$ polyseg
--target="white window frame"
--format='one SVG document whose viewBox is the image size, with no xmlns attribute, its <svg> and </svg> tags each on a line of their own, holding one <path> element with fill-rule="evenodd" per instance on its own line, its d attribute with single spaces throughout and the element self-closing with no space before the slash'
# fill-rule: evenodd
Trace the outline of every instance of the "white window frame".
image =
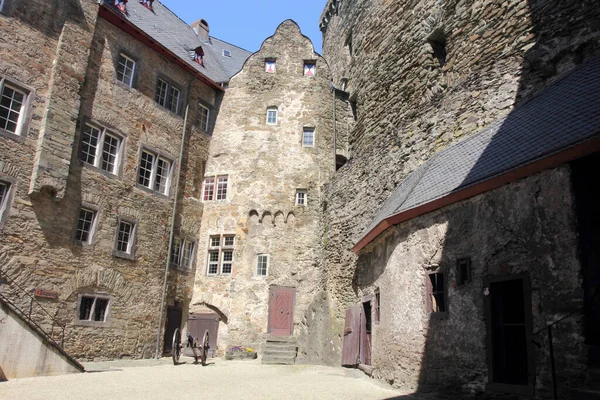
<svg viewBox="0 0 600 400">
<path fill-rule="evenodd" d="M 0 131 L 6 132 L 10 135 L 21 137 L 24 137 L 24 129 L 28 116 L 28 112 L 30 101 L 32 91 L 3 77 L 0 77 L 0 100 L 4 95 L 4 89 L 7 87 L 14 91 L 24 96 L 18 112 L 19 116 L 16 122 L 16 128 L 14 132 L 9 130 L 4 127 L 0 127 Z M 15 110 L 9 109 L 9 111 L 16 112 Z"/>
<path fill-rule="evenodd" d="M 174 163 L 172 159 L 163 155 L 159 152 L 151 150 L 145 147 L 142 147 L 139 156 L 137 178 L 137 186 L 153 192 L 168 196 L 169 197 L 174 167 Z M 145 153 L 152 156 L 151 169 L 142 168 L 142 161 Z M 169 169 L 166 176 L 161 175 L 158 174 L 159 162 L 168 163 Z M 164 191 L 161 191 L 161 183 L 157 189 L 156 186 L 158 176 L 165 178 L 164 187 Z M 148 180 L 148 185 L 140 181 L 142 170 L 150 171 L 150 177 L 143 176 L 143 181 Z"/>
<path fill-rule="evenodd" d="M 166 79 L 159 77 L 157 80 L 155 91 L 155 97 L 154 99 L 155 103 L 162 107 L 167 109 L 175 114 L 179 115 L 181 102 L 181 90 L 176 86 Z M 173 95 L 176 91 L 177 97 L 175 103 L 173 100 Z"/>
<path fill-rule="evenodd" d="M 255 276 L 262 277 L 267 277 L 269 273 L 269 260 L 270 258 L 268 254 L 258 254 L 257 257 L 257 261 L 256 265 Z M 264 270 L 264 274 L 258 272 L 262 272 L 261 258 L 265 259 L 264 260 L 264 264 L 265 269 Z"/>
<path fill-rule="evenodd" d="M 278 107 L 272 106 L 267 108 L 266 119 L 266 124 L 269 125 L 277 125 L 278 121 Z M 274 112 L 274 122 L 270 122 L 270 118 L 269 116 L 270 112 Z"/>
<path fill-rule="evenodd" d="M 120 53 L 117 63 L 117 80 L 122 83 L 128 86 L 133 88 L 134 79 L 136 71 L 137 64 L 135 60 L 123 53 Z M 131 75 L 128 82 L 126 80 L 126 76 L 125 72 L 127 68 L 127 61 L 131 62 L 133 65 L 131 69 Z M 121 65 L 125 68 L 122 75 L 123 80 L 119 78 L 119 68 Z M 125 59 L 125 64 L 120 64 L 122 58 Z"/>
<path fill-rule="evenodd" d="M 109 321 L 109 318 L 112 305 L 112 297 L 107 295 L 87 294 L 80 294 L 78 300 L 76 313 L 76 324 L 81 325 L 96 326 L 100 326 L 107 325 Z M 88 319 L 80 319 L 82 310 L 81 309 L 82 303 L 85 298 L 93 298 L 93 300 L 90 312 Z M 104 300 L 107 302 L 106 307 L 104 313 L 104 317 L 102 320 L 98 321 L 95 320 L 96 305 L 97 300 Z"/>
<path fill-rule="evenodd" d="M 297 189 L 296 192 L 295 202 L 296 206 L 306 206 L 307 204 L 307 190 L 303 189 Z M 299 200 L 302 199 L 302 201 Z"/>
<path fill-rule="evenodd" d="M 133 259 L 135 251 L 135 247 L 138 225 L 137 221 L 132 219 L 119 217 L 117 220 L 117 225 L 115 241 L 113 255 L 119 257 Z M 125 251 L 119 249 L 119 236 L 121 232 L 121 223 L 131 225 L 131 230 L 127 242 L 127 247 Z"/>
<path fill-rule="evenodd" d="M 0 189 L 4 191 L 0 200 L 0 229 L 4 228 L 5 221 L 7 220 L 10 209 L 11 199 L 12 201 L 12 195 L 14 188 L 14 181 L 4 179 L 0 176 Z"/>
<path fill-rule="evenodd" d="M 232 55 L 230 50 L 224 49 L 223 50 L 222 55 L 225 57 L 231 57 Z"/>
<path fill-rule="evenodd" d="M 302 147 L 315 147 L 315 143 L 316 139 L 315 134 L 315 128 L 311 127 L 305 127 L 303 128 L 302 139 Z M 308 136 L 306 134 L 310 132 L 312 135 L 312 143 L 308 144 L 307 144 L 305 140 Z"/>
<path fill-rule="evenodd" d="M 210 109 L 202 104 L 198 104 L 199 107 L 198 112 L 198 122 L 200 127 L 204 132 L 208 132 L 210 116 Z M 205 114 L 206 116 L 203 115 Z"/>
<path fill-rule="evenodd" d="M 123 136 L 108 130 L 101 126 L 91 123 L 85 122 L 81 134 L 80 160 L 86 164 L 113 175 L 118 175 L 120 168 L 122 157 L 123 146 L 124 140 Z M 114 167 L 110 170 L 103 168 L 103 162 L 104 148 L 107 138 L 117 139 L 118 143 L 118 147 L 115 154 Z M 87 128 L 93 129 L 100 132 L 99 133 L 94 154 L 88 152 L 84 152 L 84 147 L 86 144 L 84 140 Z M 93 162 L 88 161 L 89 154 L 94 156 Z"/>
<path fill-rule="evenodd" d="M 202 202 L 215 201 L 225 201 L 228 199 L 230 186 L 229 175 L 215 175 L 213 176 L 205 176 L 203 181 L 202 194 Z M 225 189 L 225 196 L 223 197 L 219 192 L 219 187 L 224 185 Z M 208 197 L 206 192 L 209 187 L 212 187 L 212 194 Z M 225 179 L 225 182 L 219 181 Z"/>
<path fill-rule="evenodd" d="M 76 242 L 84 244 L 92 244 L 95 234 L 98 216 L 98 210 L 94 208 L 83 205 L 79 208 L 79 213 L 75 230 L 75 238 Z M 92 213 L 92 217 L 87 234 L 88 235 L 86 240 L 81 240 L 80 233 L 80 229 L 79 225 L 81 218 L 82 211 Z"/>
<path fill-rule="evenodd" d="M 311 77 L 315 77 L 316 75 L 316 61 L 304 61 L 303 74 L 305 76 Z M 307 75 L 307 70 L 309 70 L 311 68 L 307 66 L 312 64 L 314 71 L 313 75 Z"/>
<path fill-rule="evenodd" d="M 219 234 L 217 235 L 210 235 L 209 238 L 207 254 L 206 273 L 207 276 L 218 276 L 220 275 L 229 276 L 233 274 L 235 240 L 236 242 L 235 234 Z M 224 264 L 231 264 L 231 272 L 223 272 L 223 268 Z M 223 254 L 231 252 L 231 260 L 225 260 Z M 215 273 L 210 271 L 211 264 L 217 266 L 217 270 Z M 217 260 L 211 260 L 211 254 L 217 254 Z M 231 239 L 231 243 L 226 244 L 229 240 L 226 239 Z M 218 243 L 215 241 L 218 240 Z"/>
<path fill-rule="evenodd" d="M 196 242 L 187 238 L 175 237 L 173 241 L 173 245 L 171 249 L 170 260 L 170 264 L 179 268 L 186 269 L 192 269 L 194 263 L 196 246 Z M 191 249 L 189 251 L 189 258 L 185 258 L 186 248 L 191 245 Z M 180 247 L 176 255 L 175 251 L 175 246 Z"/>
<path fill-rule="evenodd" d="M 265 72 L 267 73 L 271 73 L 275 74 L 276 72 L 276 59 L 267 58 L 266 60 L 265 58 Z M 268 67 L 269 63 L 272 63 L 273 65 L 273 71 L 271 72 L 267 69 L 269 69 Z"/>
</svg>

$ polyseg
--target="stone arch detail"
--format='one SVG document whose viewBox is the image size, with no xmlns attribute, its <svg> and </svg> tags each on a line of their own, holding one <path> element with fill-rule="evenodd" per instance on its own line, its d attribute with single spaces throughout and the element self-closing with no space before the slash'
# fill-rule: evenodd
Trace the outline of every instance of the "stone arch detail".
<svg viewBox="0 0 600 400">
<path fill-rule="evenodd" d="M 217 307 L 211 304 L 204 302 L 200 302 L 202 303 L 196 303 L 199 305 L 205 307 L 214 312 L 220 317 L 220 321 L 226 324 L 228 324 L 228 316 Z"/>
<path fill-rule="evenodd" d="M 286 217 L 285 219 L 285 223 L 289 223 L 287 222 L 293 223 L 295 222 L 295 218 L 296 218 L 294 213 L 293 212 L 289 212 Z"/>
<path fill-rule="evenodd" d="M 277 226 L 283 223 L 284 225 L 286 222 L 286 220 L 282 211 L 278 211 L 274 213 L 273 223 L 276 227 Z"/>
<path fill-rule="evenodd" d="M 272 213 L 269 211 L 264 211 L 259 221 L 260 223 L 264 223 L 266 217 L 267 218 L 270 220 L 268 222 L 272 223 L 273 222 Z"/>
</svg>

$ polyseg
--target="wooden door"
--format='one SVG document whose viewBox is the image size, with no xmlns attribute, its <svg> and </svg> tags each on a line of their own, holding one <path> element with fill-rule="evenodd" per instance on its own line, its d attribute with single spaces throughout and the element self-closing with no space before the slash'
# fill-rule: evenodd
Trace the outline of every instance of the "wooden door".
<svg viewBox="0 0 600 400">
<path fill-rule="evenodd" d="M 371 339 L 372 333 L 371 318 L 372 314 L 371 303 L 371 299 L 362 303 L 361 325 L 360 336 L 360 364 L 371 365 Z"/>
<path fill-rule="evenodd" d="M 172 342 L 173 336 L 175 329 L 181 327 L 182 317 L 182 311 L 180 308 L 168 307 L 167 310 L 167 314 L 165 326 L 165 330 L 163 352 L 166 353 L 170 353 L 172 349 Z"/>
<path fill-rule="evenodd" d="M 271 287 L 270 292 L 268 330 L 269 334 L 275 336 L 289 336 L 293 334 L 293 312 L 295 301 L 295 288 L 285 287 Z"/>
<path fill-rule="evenodd" d="M 357 366 L 359 363 L 360 341 L 361 337 L 361 323 L 362 305 L 356 305 L 346 310 L 344 334 L 342 352 L 342 366 Z"/>
<path fill-rule="evenodd" d="M 215 313 L 198 313 L 196 314 L 190 314 L 188 321 L 188 325 L 187 330 L 195 339 L 197 343 L 201 343 L 205 331 L 209 330 L 209 346 L 208 357 L 216 357 L 218 328 L 220 319 L 219 315 Z M 186 354 L 191 353 L 191 349 L 187 349 Z"/>
</svg>

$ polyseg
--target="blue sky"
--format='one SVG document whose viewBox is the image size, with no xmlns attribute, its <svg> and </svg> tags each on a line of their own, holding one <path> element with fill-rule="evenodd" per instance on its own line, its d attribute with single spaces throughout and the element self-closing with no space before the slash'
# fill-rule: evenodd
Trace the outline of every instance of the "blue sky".
<svg viewBox="0 0 600 400">
<path fill-rule="evenodd" d="M 287 19 L 292 19 L 300 26 L 302 33 L 310 38 L 317 52 L 321 54 L 321 33 L 319 29 L 319 18 L 326 4 L 326 0 L 218 0 L 214 1 L 198 0 L 160 0 L 188 24 L 202 18 L 206 20 L 210 27 L 210 35 L 253 52 L 258 50 L 263 40 L 272 35 L 279 24 Z"/>
</svg>

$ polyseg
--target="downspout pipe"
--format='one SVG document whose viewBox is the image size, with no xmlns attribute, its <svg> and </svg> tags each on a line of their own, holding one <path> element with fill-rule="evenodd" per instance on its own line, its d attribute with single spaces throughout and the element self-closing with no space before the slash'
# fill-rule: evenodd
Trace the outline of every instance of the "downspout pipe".
<svg viewBox="0 0 600 400">
<path fill-rule="evenodd" d="M 190 98 L 191 96 L 191 86 L 194 79 L 192 78 L 188 84 L 188 89 L 185 113 L 184 118 L 182 137 L 179 155 L 178 172 L 176 181 L 174 202 L 172 212 L 167 257 L 165 263 L 163 286 L 160 310 L 155 351 L 155 359 L 159 358 L 160 341 L 161 335 L 164 309 L 166 296 L 172 246 L 174 239 L 175 223 L 178 203 L 179 191 L 179 187 L 182 168 L 183 156 L 185 145 Z"/>
</svg>

